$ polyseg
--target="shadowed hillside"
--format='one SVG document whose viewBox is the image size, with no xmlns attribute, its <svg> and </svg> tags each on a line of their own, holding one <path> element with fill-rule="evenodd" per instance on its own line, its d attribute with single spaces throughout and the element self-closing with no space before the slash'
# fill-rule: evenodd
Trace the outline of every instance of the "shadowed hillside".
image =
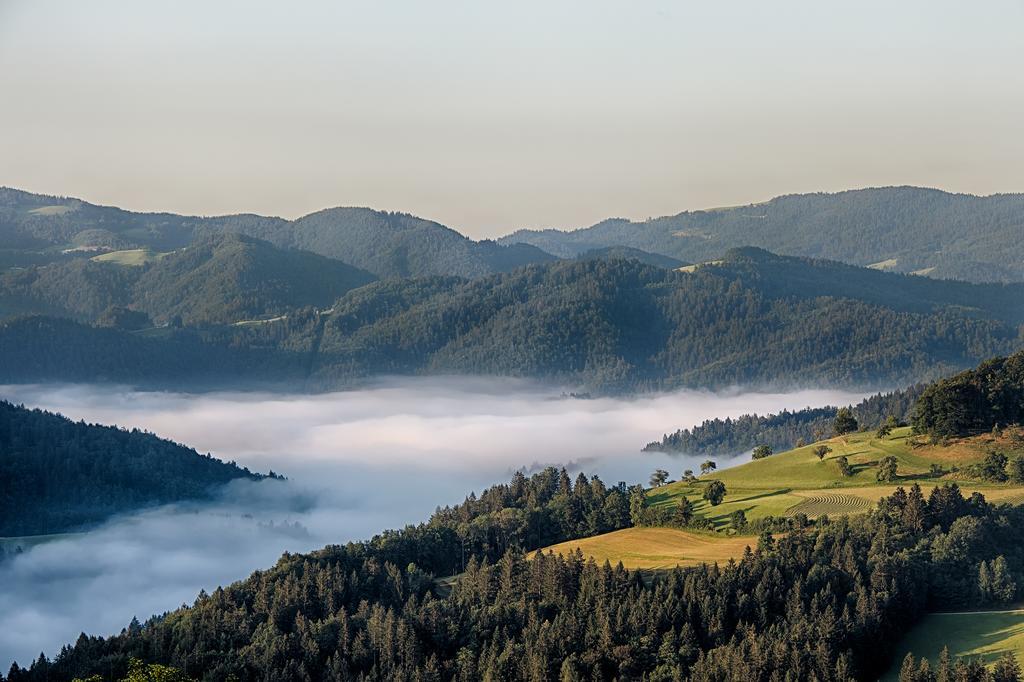
<svg viewBox="0 0 1024 682">
<path fill-rule="evenodd" d="M 607 220 L 588 228 L 565 232 L 554 230 L 520 230 L 501 240 L 507 243 L 527 242 L 561 257 L 570 257 L 588 250 L 611 246 L 629 246 L 695 263 L 719 258 L 731 248 L 752 245 L 781 254 L 831 259 L 861 266 L 873 266 L 901 272 L 916 272 L 932 277 L 984 281 L 1024 281 L 1024 195 L 1012 194 L 983 197 L 912 187 L 887 187 L 839 192 L 779 196 L 763 203 L 700 211 L 691 211 L 638 223 L 620 219 Z"/>
</svg>

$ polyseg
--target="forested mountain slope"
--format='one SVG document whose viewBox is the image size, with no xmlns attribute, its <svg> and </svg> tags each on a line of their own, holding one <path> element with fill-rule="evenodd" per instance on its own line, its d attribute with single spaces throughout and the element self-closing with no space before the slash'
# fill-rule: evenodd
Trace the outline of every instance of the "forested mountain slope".
<svg viewBox="0 0 1024 682">
<path fill-rule="evenodd" d="M 16 536 L 58 533 L 101 521 L 111 515 L 152 505 L 206 497 L 217 487 L 237 478 L 256 480 L 263 477 L 231 463 L 226 463 L 186 447 L 140 431 L 75 422 L 56 414 L 28 409 L 0 400 L 0 528 L 0 536 Z"/>
<path fill-rule="evenodd" d="M 310 214 L 290 223 L 283 228 L 267 223 L 212 228 L 242 231 L 275 243 L 279 246 L 307 250 L 352 264 L 385 278 L 431 275 L 452 275 L 472 277 L 507 271 L 526 264 L 556 259 L 533 246 L 518 244 L 501 245 L 487 240 L 476 242 L 443 225 L 407 214 L 383 212 L 364 208 L 333 208 Z"/>
<path fill-rule="evenodd" d="M 680 387 L 831 385 L 856 386 L 906 384 L 933 379 L 1021 346 L 1021 330 L 997 299 L 972 309 L 940 303 L 948 283 L 919 280 L 933 287 L 909 305 L 899 296 L 869 302 L 838 296 L 812 296 L 797 284 L 777 281 L 791 275 L 768 268 L 754 276 L 725 267 L 705 267 L 682 273 L 629 260 L 600 259 L 532 265 L 513 272 L 474 279 L 439 277 L 379 281 L 350 291 L 323 312 L 308 306 L 262 324 L 212 326 L 110 336 L 114 331 L 65 326 L 70 337 L 33 338 L 60 323 L 33 318 L 0 326 L 0 381 L 56 380 L 71 372 L 76 380 L 117 379 L 132 381 L 161 380 L 163 366 L 183 367 L 178 380 L 201 376 L 182 357 L 133 365 L 143 344 L 156 353 L 180 353 L 191 359 L 202 344 L 229 360 L 211 372 L 218 382 L 234 371 L 243 383 L 275 376 L 313 388 L 334 388 L 373 374 L 474 374 L 524 376 L 582 383 L 606 392 Z M 132 351 L 107 360 L 102 342 Z"/>
<path fill-rule="evenodd" d="M 912 276 L 843 264 L 837 261 L 778 255 L 755 247 L 730 249 L 721 259 L 697 267 L 715 269 L 719 275 L 732 278 L 773 298 L 815 298 L 823 296 L 852 299 L 900 311 L 925 313 L 943 310 L 960 314 L 1004 320 L 1011 324 L 1024 324 L 1024 283 L 977 283 Z"/>
<path fill-rule="evenodd" d="M 863 266 L 873 265 L 901 272 L 920 272 L 932 277 L 984 281 L 1024 281 L 1024 193 L 981 197 L 913 187 L 886 187 L 840 192 L 780 196 L 763 203 L 701 211 L 691 211 L 637 223 L 621 219 L 606 220 L 591 227 L 568 232 L 556 230 L 520 230 L 501 240 L 510 243 L 527 242 L 558 256 L 569 257 L 591 249 L 613 246 L 628 246 L 696 263 L 719 258 L 730 248 L 752 245 L 782 254 L 830 259 Z"/>
<path fill-rule="evenodd" d="M 266 242 L 241 235 L 230 234 L 196 239 L 194 243 L 139 266 L 84 259 L 12 271 L 0 275 L 0 313 L 36 313 L 61 315 L 84 321 L 93 321 L 113 305 L 143 311 L 157 324 L 178 318 L 186 324 L 220 323 L 229 324 L 248 319 L 282 315 L 295 308 L 306 306 L 327 306 L 349 290 L 373 281 L 375 276 L 344 263 L 308 252 L 279 249 Z"/>
<path fill-rule="evenodd" d="M 542 481 L 521 477 L 450 510 L 441 510 L 428 523 L 304 555 L 285 554 L 274 567 L 210 594 L 201 593 L 195 603 L 108 638 L 82 636 L 51 661 L 41 655 L 28 669 L 12 666 L 7 682 L 62 681 L 92 675 L 124 675 L 132 658 L 174 666 L 202 680 L 552 680 L 737 680 L 814 679 L 844 682 L 877 678 L 887 668 L 899 638 L 931 607 L 947 609 L 1013 599 L 1024 563 L 1024 521 L 1020 507 L 992 506 L 979 494 L 966 499 L 955 486 L 945 486 L 926 498 L 917 490 L 901 490 L 877 503 L 877 513 L 797 528 L 777 538 L 765 533 L 737 563 L 670 570 L 646 580 L 622 567 L 548 554 L 527 560 L 525 553 L 543 536 L 556 537 L 611 518 L 630 523 L 621 490 L 582 476 L 575 481 L 544 472 Z M 982 564 L 1001 568 L 998 593 L 978 578 Z M 433 579 L 460 573 L 449 591 L 440 594 Z M 985 680 L 976 672 L 956 679 Z"/>
<path fill-rule="evenodd" d="M 506 271 L 528 263 L 551 261 L 555 258 L 530 245 L 500 245 L 491 241 L 474 241 L 445 226 L 407 214 L 378 211 L 365 208 L 337 208 L 320 211 L 293 221 L 247 214 L 212 217 L 198 217 L 161 213 L 135 213 L 112 207 L 96 206 L 78 199 L 33 194 L 9 188 L 0 188 L 0 265 L 26 265 L 68 258 L 67 252 L 91 255 L 103 251 L 148 247 L 160 253 L 180 249 L 200 237 L 236 232 L 269 241 L 279 247 L 311 251 L 383 277 L 450 275 L 470 277 Z"/>
<path fill-rule="evenodd" d="M 274 348 L 238 346 L 221 339 L 213 339 L 198 330 L 169 328 L 140 332 L 133 332 L 107 327 L 93 327 L 64 318 L 28 316 L 0 322 L 0 383 L 75 382 L 113 383 L 180 390 L 206 390 L 224 387 L 267 387 L 277 385 L 301 385 L 304 356 L 299 356 Z"/>
<path fill-rule="evenodd" d="M 885 306 L 846 298 L 781 296 L 756 280 L 748 284 L 730 272 L 704 267 L 692 273 L 675 272 L 630 261 L 566 261 L 472 281 L 432 280 L 369 285 L 340 300 L 325 323 L 313 374 L 327 381 L 352 370 L 398 373 L 473 373 L 563 377 L 610 389 L 646 387 L 796 384 L 812 381 L 822 384 L 910 383 L 936 377 L 997 353 L 1015 350 L 1021 340 L 1017 325 L 937 305 L 929 312 L 907 312 L 900 303 Z"/>
</svg>

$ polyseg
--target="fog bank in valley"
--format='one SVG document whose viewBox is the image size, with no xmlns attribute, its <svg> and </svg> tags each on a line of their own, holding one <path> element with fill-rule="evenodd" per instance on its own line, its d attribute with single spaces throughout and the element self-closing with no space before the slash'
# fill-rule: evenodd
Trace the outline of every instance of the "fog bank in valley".
<svg viewBox="0 0 1024 682">
<path fill-rule="evenodd" d="M 81 633 L 108 634 L 120 631 L 135 615 L 141 620 L 192 601 L 199 589 L 211 590 L 273 564 L 283 551 L 306 551 L 328 544 L 369 537 L 380 530 L 425 520 L 436 506 L 459 502 L 468 492 L 505 479 L 516 469 L 532 470 L 551 464 L 600 475 L 606 482 L 644 482 L 655 467 L 667 468 L 676 479 L 685 468 L 696 468 L 692 458 L 640 453 L 640 447 L 664 433 L 712 418 L 857 401 L 862 394 L 816 390 L 787 393 L 708 393 L 687 391 L 625 399 L 563 399 L 560 390 L 527 381 L 485 379 L 385 379 L 361 390 L 320 395 L 250 393 L 180 394 L 85 386 L 0 386 L 1 397 L 92 422 L 142 428 L 262 472 L 271 469 L 289 476 L 289 481 L 235 482 L 212 503 L 173 505 L 115 519 L 95 530 L 43 543 L 0 566 L 0 667 L 5 670 L 13 659 L 26 665 L 42 651 L 51 656 Z"/>
</svg>

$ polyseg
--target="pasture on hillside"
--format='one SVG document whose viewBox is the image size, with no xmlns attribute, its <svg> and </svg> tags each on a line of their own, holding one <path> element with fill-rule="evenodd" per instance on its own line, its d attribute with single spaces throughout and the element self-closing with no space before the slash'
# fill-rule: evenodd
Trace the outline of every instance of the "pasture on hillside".
<svg viewBox="0 0 1024 682">
<path fill-rule="evenodd" d="M 980 658 L 983 663 L 991 666 L 1006 651 L 1012 652 L 1019 661 L 1024 661 L 1024 610 L 982 611 L 958 613 L 936 613 L 928 615 L 903 638 L 897 648 L 897 653 L 892 667 L 883 679 L 897 681 L 901 664 L 907 653 L 912 653 L 916 659 L 927 658 L 933 665 L 939 658 L 943 647 L 948 647 L 950 658 L 962 657 Z"/>
<path fill-rule="evenodd" d="M 703 563 L 725 563 L 730 559 L 740 560 L 747 547 L 756 548 L 758 539 L 747 536 L 728 536 L 723 534 L 701 533 L 669 528 L 633 527 L 582 539 L 564 542 L 538 551 L 567 555 L 579 549 L 587 557 L 592 557 L 599 565 L 608 559 L 613 565 L 621 561 L 626 569 L 654 570 L 696 565 Z"/>
<path fill-rule="evenodd" d="M 862 432 L 836 437 L 720 471 L 713 471 L 693 481 L 678 481 L 651 489 L 647 494 L 647 504 L 653 506 L 677 506 L 682 496 L 690 499 L 696 515 L 710 519 L 719 530 L 729 527 L 731 514 L 742 509 L 748 521 L 771 516 L 792 516 L 803 512 L 808 518 L 866 512 L 882 497 L 890 494 L 897 488 L 919 484 L 926 496 L 936 486 L 956 482 L 967 495 L 978 491 L 990 501 L 1024 502 L 1024 484 L 987 482 L 971 474 L 966 468 L 983 461 L 990 450 L 1002 452 L 1011 459 L 1024 455 L 1018 432 L 999 435 L 987 434 L 943 444 L 927 444 L 905 427 L 894 430 L 890 436 L 880 438 L 873 432 Z M 712 479 L 725 483 L 727 493 L 721 504 L 714 506 L 702 498 L 707 484 Z M 877 480 L 878 464 L 888 455 L 897 461 L 897 478 L 891 481 Z M 845 456 L 851 468 L 851 475 L 842 475 L 838 461 Z M 814 452 L 820 444 L 831 449 L 821 460 Z"/>
<path fill-rule="evenodd" d="M 92 261 L 113 263 L 124 266 L 141 266 L 147 263 L 162 259 L 168 254 L 157 252 L 148 248 L 141 248 L 137 249 L 129 249 L 117 251 L 113 251 L 92 257 Z"/>
</svg>

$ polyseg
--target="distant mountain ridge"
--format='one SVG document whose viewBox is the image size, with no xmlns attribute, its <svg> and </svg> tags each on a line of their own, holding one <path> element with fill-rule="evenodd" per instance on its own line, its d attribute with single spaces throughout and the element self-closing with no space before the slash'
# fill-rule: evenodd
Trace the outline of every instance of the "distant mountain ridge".
<svg viewBox="0 0 1024 682">
<path fill-rule="evenodd" d="M 757 246 L 779 254 L 827 259 L 907 273 L 979 282 L 1024 281 L 1024 194 L 1000 194 L 984 197 L 916 187 L 881 187 L 830 193 L 782 195 L 765 202 L 735 207 L 690 211 L 639 222 L 613 218 L 578 230 L 519 230 L 499 240 L 504 243 L 529 243 L 560 257 L 573 257 L 585 251 L 613 246 L 627 246 L 696 263 L 720 258 L 730 247 Z"/>
<path fill-rule="evenodd" d="M 245 214 L 211 217 L 184 216 L 167 213 L 136 213 L 113 207 L 98 206 L 73 198 L 41 195 L 0 187 L 0 264 L 28 265 L 63 258 L 67 252 L 133 249 L 146 247 L 162 252 L 183 248 L 199 238 L 234 232 L 262 239 L 282 248 L 306 250 L 370 272 L 379 277 L 446 275 L 473 277 L 510 270 L 525 264 L 550 261 L 556 258 L 531 245 L 503 245 L 487 240 L 476 242 L 441 224 L 406 214 L 377 211 L 367 208 L 329 208 L 294 220 Z"/>
<path fill-rule="evenodd" d="M 780 254 L 833 260 L 877 269 L 978 282 L 1024 282 L 1024 193 L 978 196 L 907 186 L 859 189 L 833 193 L 792 194 L 742 206 L 690 211 L 640 222 L 612 218 L 578 230 L 519 230 L 496 241 L 475 241 L 444 225 L 408 214 L 353 207 L 328 208 L 293 220 L 248 214 L 207 217 L 184 216 L 168 213 L 136 213 L 65 197 L 42 195 L 0 187 L 0 268 L 60 260 L 85 249 L 113 250 L 146 247 L 159 251 L 172 251 L 210 234 L 239 233 L 263 239 L 279 247 L 305 250 L 338 260 L 381 277 L 448 275 L 475 277 L 508 271 L 528 264 L 628 248 L 692 264 L 717 259 L 732 247 L 755 246 Z"/>
<path fill-rule="evenodd" d="M 238 234 L 224 234 L 197 238 L 193 243 L 140 266 L 80 259 L 0 273 L 0 313 L 43 313 L 93 322 L 110 307 L 131 308 L 148 314 L 155 323 L 166 323 L 177 318 L 186 324 L 229 324 L 249 319 L 277 316 L 303 306 L 328 306 L 346 292 L 377 279 L 369 273 L 336 260 L 303 251 L 279 249 L 261 240 Z"/>
<path fill-rule="evenodd" d="M 719 388 L 734 386 L 786 388 L 807 385 L 881 388 L 930 380 L 1021 347 L 1023 284 L 971 284 L 878 272 L 831 262 L 778 256 L 754 249 L 732 251 L 719 263 L 679 271 L 645 264 L 635 259 L 562 260 L 480 278 L 436 277 L 380 280 L 348 291 L 326 309 L 305 306 L 264 322 L 162 328 L 138 331 L 99 328 L 48 317 L 22 317 L 0 322 L 0 383 L 52 381 L 117 381 L 154 387 L 218 388 L 275 384 L 314 390 L 333 390 L 375 375 L 468 374 L 529 377 L 579 384 L 600 392 L 617 393 L 682 387 Z M 104 315 L 115 327 L 125 314 Z"/>
</svg>

